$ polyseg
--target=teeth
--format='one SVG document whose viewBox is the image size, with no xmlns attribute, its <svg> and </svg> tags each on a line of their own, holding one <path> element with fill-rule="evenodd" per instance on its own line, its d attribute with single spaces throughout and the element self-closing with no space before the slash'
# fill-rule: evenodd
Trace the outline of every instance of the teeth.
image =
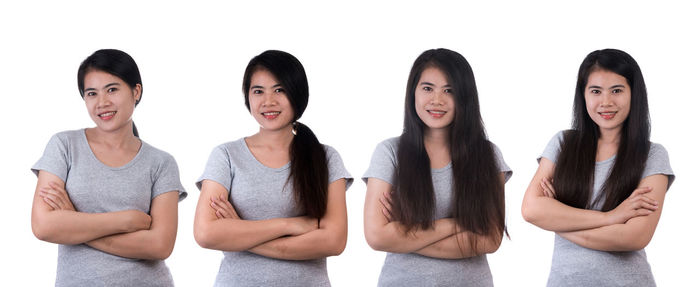
<svg viewBox="0 0 700 287">
<path fill-rule="evenodd" d="M 280 112 L 266 112 L 262 114 L 265 116 L 269 116 L 276 115 L 280 114 Z"/>
<path fill-rule="evenodd" d="M 435 111 L 429 110 L 429 113 L 438 114 L 444 114 L 447 112 L 443 111 Z"/>
<path fill-rule="evenodd" d="M 100 114 L 97 116 L 104 117 L 111 116 L 115 114 L 117 112 L 108 112 L 106 113 Z"/>
</svg>

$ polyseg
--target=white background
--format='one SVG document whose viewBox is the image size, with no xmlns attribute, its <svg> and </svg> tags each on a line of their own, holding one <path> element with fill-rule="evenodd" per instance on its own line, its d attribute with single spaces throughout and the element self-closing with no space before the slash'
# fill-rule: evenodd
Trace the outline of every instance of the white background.
<svg viewBox="0 0 700 287">
<path fill-rule="evenodd" d="M 200 248 L 192 236 L 193 213 L 199 193 L 194 185 L 213 146 L 254 133 L 258 126 L 244 107 L 241 86 L 242 73 L 249 59 L 267 49 L 285 50 L 299 58 L 306 68 L 311 90 L 310 103 L 301 121 L 309 125 L 323 142 L 337 148 L 357 182 L 348 190 L 349 234 L 346 252 L 327 261 L 331 283 L 335 286 L 374 286 L 385 254 L 371 250 L 365 242 L 362 229 L 362 209 L 366 185 L 358 179 L 366 169 L 376 143 L 401 133 L 405 87 L 410 65 L 421 52 L 429 48 L 446 47 L 464 54 L 474 69 L 481 102 L 481 110 L 490 138 L 500 147 L 514 174 L 507 184 L 507 223 L 511 236 L 489 260 L 496 286 L 544 286 L 549 270 L 554 235 L 522 221 L 519 204 L 537 165 L 535 159 L 553 134 L 569 126 L 577 69 L 584 56 L 593 50 L 610 47 L 626 50 L 638 61 L 646 79 L 652 123 L 652 140 L 663 144 L 669 152 L 677 180 L 669 191 L 659 226 L 647 252 L 658 286 L 698 285 L 698 189 L 692 178 L 698 172 L 697 131 L 698 80 L 699 76 L 698 9 L 682 2 L 665 1 L 663 6 L 634 1 L 523 2 L 493 1 L 488 4 L 460 4 L 437 1 L 384 3 L 354 1 L 350 3 L 249 1 L 242 3 L 145 3 L 138 1 L 112 1 L 105 3 L 56 1 L 0 4 L 0 119 L 2 129 L 0 173 L 2 177 L 0 259 L 2 273 L 0 285 L 52 286 L 56 267 L 56 245 L 36 240 L 30 229 L 31 199 L 37 179 L 28 169 L 39 158 L 50 136 L 56 132 L 93 126 L 77 90 L 76 75 L 79 62 L 99 48 L 119 48 L 133 56 L 141 69 L 145 95 L 133 117 L 145 141 L 174 155 L 190 197 L 179 204 L 179 230 L 175 250 L 167 262 L 178 286 L 211 286 L 217 272 L 221 253 Z"/>
</svg>

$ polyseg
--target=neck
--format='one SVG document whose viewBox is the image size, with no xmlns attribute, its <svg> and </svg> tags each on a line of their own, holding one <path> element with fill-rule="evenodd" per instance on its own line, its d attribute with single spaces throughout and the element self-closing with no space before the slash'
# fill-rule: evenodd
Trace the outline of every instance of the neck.
<svg viewBox="0 0 700 287">
<path fill-rule="evenodd" d="M 89 140 L 96 143 L 106 145 L 113 148 L 120 148 L 118 149 L 126 148 L 135 143 L 138 143 L 139 141 L 133 134 L 133 123 L 130 121 L 127 125 L 114 131 L 104 131 L 97 127 L 89 129 L 85 132 Z"/>
<path fill-rule="evenodd" d="M 428 148 L 429 146 L 434 148 L 447 147 L 449 146 L 449 128 L 435 129 L 425 128 L 423 137 L 424 145 Z"/>
<path fill-rule="evenodd" d="M 599 129 L 600 133 L 599 142 L 606 144 L 619 144 L 621 137 L 622 127 L 617 127 L 619 128 L 611 129 Z"/>
<path fill-rule="evenodd" d="M 264 145 L 274 149 L 288 149 L 294 137 L 292 130 L 292 125 L 290 124 L 282 129 L 276 130 L 268 130 L 261 128 L 255 136 L 259 145 Z"/>
</svg>

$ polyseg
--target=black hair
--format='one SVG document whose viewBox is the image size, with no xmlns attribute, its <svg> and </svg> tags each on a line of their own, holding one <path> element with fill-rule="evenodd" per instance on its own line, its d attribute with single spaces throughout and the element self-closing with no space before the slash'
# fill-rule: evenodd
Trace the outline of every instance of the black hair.
<svg viewBox="0 0 700 287">
<path fill-rule="evenodd" d="M 558 200 L 568 205 L 579 208 L 591 208 L 603 200 L 602 211 L 612 210 L 628 197 L 634 190 L 641 179 L 650 147 L 650 123 L 646 88 L 640 67 L 630 55 L 622 51 L 613 49 L 591 51 L 583 61 L 579 69 L 573 108 L 572 129 L 565 132 L 553 177 L 553 184 L 556 191 Z M 598 140 L 600 136 L 599 126 L 589 117 L 586 107 L 585 90 L 591 73 L 599 70 L 610 71 L 625 78 L 631 89 L 630 111 L 622 126 L 619 145 L 614 165 L 599 194 L 595 199 L 591 198 Z"/>
<path fill-rule="evenodd" d="M 309 93 L 308 82 L 304 68 L 297 58 L 286 52 L 274 50 L 268 50 L 250 60 L 245 70 L 242 89 L 244 94 L 246 106 L 250 112 L 249 95 L 252 77 L 255 72 L 261 70 L 266 70 L 270 72 L 284 89 L 287 97 L 294 111 L 293 123 L 296 134 L 293 139 L 290 148 L 290 154 L 291 164 L 289 177 L 293 182 L 293 188 L 296 202 L 309 217 L 321 218 L 325 214 L 327 205 L 329 180 L 328 165 L 325 148 L 318 140 L 314 133 L 305 125 L 297 121 L 302 115 L 308 103 Z"/>
<path fill-rule="evenodd" d="M 129 85 L 131 89 L 135 88 L 137 84 L 141 86 L 141 96 L 136 101 L 135 106 L 139 103 L 142 98 L 143 92 L 143 86 L 138 66 L 132 57 L 126 53 L 122 51 L 114 49 L 101 49 L 88 56 L 79 66 L 77 78 L 80 95 L 84 98 L 84 79 L 88 72 L 96 70 L 106 72 L 119 78 Z M 138 137 L 139 135 L 134 123 L 133 126 L 133 134 Z"/>
<path fill-rule="evenodd" d="M 481 235 L 503 234 L 505 230 L 505 204 L 503 184 L 494 149 L 487 137 L 480 113 L 477 90 L 472 69 L 466 59 L 458 53 L 447 49 L 434 49 L 425 51 L 416 59 L 410 72 L 406 88 L 404 119 L 404 126 L 398 149 L 397 186 L 392 194 L 394 213 L 397 220 L 407 227 L 407 232 L 419 228 L 426 229 L 432 227 L 435 213 L 435 194 L 433 186 L 429 158 L 423 142 L 425 125 L 417 114 L 415 106 L 415 91 L 423 71 L 431 67 L 441 70 L 447 77 L 453 91 L 455 106 L 455 114 L 449 130 L 449 145 L 453 176 L 453 194 L 452 213 L 460 229 Z M 472 236 L 471 247 L 476 248 L 476 238 Z"/>
</svg>

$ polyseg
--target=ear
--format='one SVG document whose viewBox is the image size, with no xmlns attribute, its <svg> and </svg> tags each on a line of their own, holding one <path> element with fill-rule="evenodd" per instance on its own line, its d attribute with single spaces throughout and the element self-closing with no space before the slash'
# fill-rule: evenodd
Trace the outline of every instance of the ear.
<svg viewBox="0 0 700 287">
<path fill-rule="evenodd" d="M 140 100 L 141 96 L 142 88 L 141 84 L 136 84 L 132 90 L 133 92 L 134 100 L 138 102 Z"/>
</svg>

